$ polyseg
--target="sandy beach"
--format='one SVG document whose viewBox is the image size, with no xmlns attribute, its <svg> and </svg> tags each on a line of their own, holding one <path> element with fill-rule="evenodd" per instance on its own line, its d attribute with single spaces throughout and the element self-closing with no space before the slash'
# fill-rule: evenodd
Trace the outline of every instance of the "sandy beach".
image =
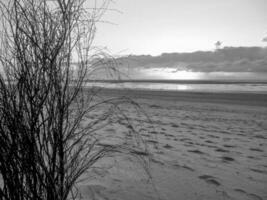
<svg viewBox="0 0 267 200">
<path fill-rule="evenodd" d="M 149 167 L 152 179 L 149 179 L 139 162 L 136 162 L 135 158 L 126 156 L 113 156 L 102 161 L 89 172 L 86 180 L 80 184 L 80 189 L 83 199 L 133 200 L 137 199 L 142 200 L 162 199 L 175 200 L 223 200 L 227 199 L 240 200 L 263 200 L 267 198 L 267 94 L 232 94 L 175 92 L 104 90 L 101 95 L 107 98 L 113 96 L 129 96 L 139 103 L 153 123 L 149 122 L 146 117 L 137 112 L 132 107 L 125 107 L 127 115 L 146 142 L 152 155 Z M 103 131 L 108 138 L 120 138 L 127 131 L 120 124 L 108 126 Z"/>
</svg>

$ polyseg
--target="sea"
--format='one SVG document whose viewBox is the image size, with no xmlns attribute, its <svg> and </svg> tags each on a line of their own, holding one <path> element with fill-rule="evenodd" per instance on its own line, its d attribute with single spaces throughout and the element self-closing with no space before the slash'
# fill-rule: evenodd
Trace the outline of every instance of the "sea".
<svg viewBox="0 0 267 200">
<path fill-rule="evenodd" d="M 179 71 L 171 68 L 150 68 L 146 69 L 139 69 L 134 71 L 128 72 L 127 77 L 122 77 L 110 79 L 110 78 L 90 80 L 86 82 L 86 87 L 94 87 L 118 89 L 150 90 L 155 90 L 160 91 L 164 90 L 173 91 L 204 92 L 233 93 L 254 93 L 267 94 L 267 73 L 243 72 L 201 72 L 183 71 Z"/>
</svg>

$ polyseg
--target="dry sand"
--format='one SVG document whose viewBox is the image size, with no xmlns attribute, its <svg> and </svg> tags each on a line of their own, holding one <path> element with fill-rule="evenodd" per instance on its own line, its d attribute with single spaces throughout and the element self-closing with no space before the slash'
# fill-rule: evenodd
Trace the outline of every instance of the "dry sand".
<svg viewBox="0 0 267 200">
<path fill-rule="evenodd" d="M 88 179 L 79 186 L 85 199 L 103 199 L 140 200 L 144 199 L 197 200 L 218 200 L 223 199 L 250 200 L 262 200 L 267 199 L 267 95 L 251 94 L 231 94 L 189 93 L 134 91 L 130 92 L 110 90 L 102 93 L 109 95 L 127 95 L 133 97 L 142 106 L 153 122 L 153 124 L 149 123 L 146 118 L 138 113 L 132 108 L 126 107 L 127 112 L 129 117 L 140 131 L 146 141 L 153 156 L 150 163 L 150 170 L 152 177 L 152 181 L 148 182 L 148 178 L 140 165 L 134 158 L 124 156 L 109 158 L 103 161 L 88 174 Z M 119 125 L 113 125 L 103 130 L 108 137 L 113 138 L 120 137 L 126 130 Z"/>
</svg>

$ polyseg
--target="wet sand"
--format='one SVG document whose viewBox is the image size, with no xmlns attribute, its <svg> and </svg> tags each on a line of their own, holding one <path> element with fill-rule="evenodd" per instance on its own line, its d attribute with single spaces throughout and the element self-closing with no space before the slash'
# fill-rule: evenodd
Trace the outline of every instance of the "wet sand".
<svg viewBox="0 0 267 200">
<path fill-rule="evenodd" d="M 180 101 L 200 102 L 215 103 L 226 103 L 231 104 L 246 105 L 267 106 L 267 90 L 265 94 L 259 93 L 225 93 L 200 92 L 174 91 L 141 90 L 119 89 L 100 89 L 100 94 L 107 97 L 112 96 L 126 96 L 135 99 L 152 99 L 167 100 L 175 102 Z"/>
<path fill-rule="evenodd" d="M 125 91 L 117 90 L 106 90 L 101 92 L 103 97 L 120 96 L 129 96 L 139 103 L 153 122 L 152 124 L 142 115 L 130 107 L 125 107 L 127 115 L 146 142 L 152 155 L 150 165 L 150 170 L 152 177 L 152 181 L 148 182 L 148 178 L 140 165 L 134 158 L 126 156 L 116 156 L 104 160 L 92 169 L 88 175 L 89 179 L 80 185 L 84 199 L 119 199 L 123 200 L 146 199 L 159 199 L 184 200 L 188 199 L 205 200 L 210 199 L 263 200 L 267 198 L 267 95 L 261 94 L 227 94 L 178 92 Z M 122 134 L 127 134 L 121 123 L 107 127 L 103 130 L 108 138 L 120 138 Z"/>
</svg>

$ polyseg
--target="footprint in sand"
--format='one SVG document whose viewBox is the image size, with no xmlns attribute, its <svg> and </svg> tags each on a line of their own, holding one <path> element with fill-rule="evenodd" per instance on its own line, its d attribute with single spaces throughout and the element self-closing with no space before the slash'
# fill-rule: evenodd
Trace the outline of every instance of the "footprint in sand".
<svg viewBox="0 0 267 200">
<path fill-rule="evenodd" d="M 193 153 L 198 154 L 205 154 L 205 153 L 199 150 L 189 150 L 187 151 Z"/>
<path fill-rule="evenodd" d="M 208 135 L 209 137 L 214 138 L 221 138 L 218 136 L 212 135 Z"/>
<path fill-rule="evenodd" d="M 255 135 L 255 138 L 262 139 L 267 139 L 267 138 L 262 135 Z"/>
<path fill-rule="evenodd" d="M 252 193 L 248 193 L 245 191 L 241 189 L 237 188 L 233 190 L 235 191 L 242 194 L 246 195 L 252 200 L 264 200 L 259 196 L 257 195 Z"/>
<path fill-rule="evenodd" d="M 156 140 L 151 140 L 149 139 L 145 141 L 148 143 L 154 144 L 158 144 L 158 141 Z"/>
<path fill-rule="evenodd" d="M 173 164 L 172 165 L 172 166 L 179 169 L 182 168 L 188 170 L 192 172 L 195 171 L 192 167 L 189 166 L 184 164 L 185 165 L 181 165 L 177 163 Z"/>
<path fill-rule="evenodd" d="M 237 146 L 233 145 L 225 144 L 223 146 L 227 148 L 235 148 Z"/>
<path fill-rule="evenodd" d="M 202 175 L 198 177 L 200 178 L 198 179 L 204 180 L 206 183 L 211 184 L 216 186 L 220 186 L 221 184 L 215 177 L 208 175 Z"/>
<path fill-rule="evenodd" d="M 259 160 L 257 157 L 249 155 L 248 157 L 247 155 L 247 158 L 255 160 Z"/>
<path fill-rule="evenodd" d="M 223 153 L 229 152 L 229 151 L 222 148 L 218 148 L 214 151 L 220 152 L 224 152 Z"/>
<path fill-rule="evenodd" d="M 161 106 L 157 105 L 150 105 L 150 109 L 151 108 L 157 109 L 162 108 Z"/>
<path fill-rule="evenodd" d="M 177 128 L 179 127 L 179 125 L 172 123 L 174 124 L 171 124 L 172 127 Z"/>
<path fill-rule="evenodd" d="M 241 189 L 237 188 L 233 190 L 237 192 L 239 193 L 246 194 L 247 194 L 246 191 L 245 191 Z"/>
<path fill-rule="evenodd" d="M 221 158 L 223 162 L 228 162 L 226 163 L 230 162 L 235 161 L 235 159 L 231 157 L 227 156 L 222 156 Z"/>
<path fill-rule="evenodd" d="M 255 172 L 258 173 L 263 174 L 267 174 L 267 171 L 253 168 L 250 168 L 250 170 Z"/>
<path fill-rule="evenodd" d="M 182 138 L 179 140 L 183 142 L 186 141 L 191 141 L 191 139 L 187 138 Z"/>
<path fill-rule="evenodd" d="M 261 197 L 255 194 L 246 194 L 253 200 L 263 200 Z"/>
<path fill-rule="evenodd" d="M 173 147 L 171 145 L 167 144 L 163 146 L 165 149 L 172 149 Z"/>
<path fill-rule="evenodd" d="M 184 164 L 185 165 L 180 166 L 183 168 L 193 172 L 194 171 L 196 171 L 194 169 Z"/>
<path fill-rule="evenodd" d="M 155 131 L 151 131 L 148 133 L 157 135 L 159 133 Z"/>
<path fill-rule="evenodd" d="M 174 137 L 174 135 L 165 133 L 165 136 L 170 137 Z"/>
<path fill-rule="evenodd" d="M 205 140 L 206 144 L 207 143 L 213 144 L 214 142 L 210 140 Z"/>
<path fill-rule="evenodd" d="M 251 151 L 262 152 L 263 152 L 263 150 L 258 148 L 250 148 Z"/>
<path fill-rule="evenodd" d="M 194 169 L 186 165 L 183 165 L 182 168 L 186 169 L 193 172 L 194 171 L 196 171 Z"/>
<path fill-rule="evenodd" d="M 156 163 L 160 165 L 164 165 L 164 162 L 161 161 L 154 158 L 151 159 L 153 163 Z"/>
</svg>

